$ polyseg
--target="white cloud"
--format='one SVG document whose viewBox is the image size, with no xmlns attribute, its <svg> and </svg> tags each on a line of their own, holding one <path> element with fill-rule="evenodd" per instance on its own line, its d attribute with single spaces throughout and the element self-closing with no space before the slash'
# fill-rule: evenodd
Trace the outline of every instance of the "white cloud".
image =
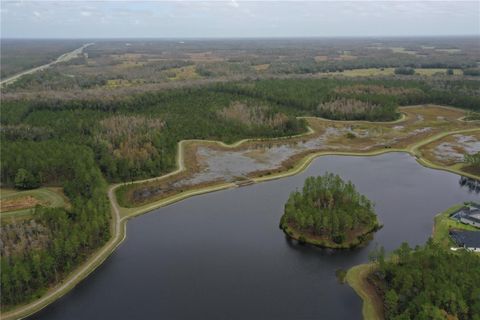
<svg viewBox="0 0 480 320">
<path fill-rule="evenodd" d="M 142 1 L 112 0 L 96 1 L 85 0 L 29 1 L 18 2 L 2 0 L 1 16 L 2 37 L 136 37 L 187 37 L 314 36 L 330 36 L 415 35 L 480 34 L 479 4 L 475 1 L 417 1 L 413 0 L 401 1 L 313 1 L 264 1 L 230 0 Z M 92 24 L 89 17 L 94 17 L 98 23 Z"/>
<path fill-rule="evenodd" d="M 240 6 L 238 2 L 235 0 L 231 0 L 229 3 L 229 5 L 235 8 L 238 8 Z"/>
</svg>

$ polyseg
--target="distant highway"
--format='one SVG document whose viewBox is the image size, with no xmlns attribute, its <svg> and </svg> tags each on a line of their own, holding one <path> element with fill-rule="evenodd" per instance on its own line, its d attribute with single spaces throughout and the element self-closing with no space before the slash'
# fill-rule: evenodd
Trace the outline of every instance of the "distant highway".
<svg viewBox="0 0 480 320">
<path fill-rule="evenodd" d="M 74 50 L 70 52 L 65 53 L 60 56 L 54 61 L 22 72 L 12 76 L 0 81 L 0 86 L 8 85 L 14 82 L 24 75 L 31 74 L 45 69 L 49 67 L 58 63 L 65 62 L 77 57 L 82 53 L 85 48 L 94 44 L 95 43 L 87 43 L 81 47 Z"/>
</svg>

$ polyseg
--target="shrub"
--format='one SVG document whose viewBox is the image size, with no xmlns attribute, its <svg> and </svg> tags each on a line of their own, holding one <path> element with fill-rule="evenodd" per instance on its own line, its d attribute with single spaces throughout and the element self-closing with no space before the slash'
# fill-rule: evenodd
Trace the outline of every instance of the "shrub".
<svg viewBox="0 0 480 320">
<path fill-rule="evenodd" d="M 15 187 L 19 189 L 31 189 L 39 187 L 39 183 L 35 176 L 25 169 L 21 168 L 16 172 L 14 183 L 15 181 Z"/>
</svg>

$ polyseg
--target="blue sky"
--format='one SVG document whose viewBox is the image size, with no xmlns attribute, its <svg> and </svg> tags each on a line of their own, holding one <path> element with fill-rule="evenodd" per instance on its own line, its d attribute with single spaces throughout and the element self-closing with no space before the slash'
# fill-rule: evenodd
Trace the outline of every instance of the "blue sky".
<svg viewBox="0 0 480 320">
<path fill-rule="evenodd" d="M 6 38 L 99 38 L 122 37 L 174 37 L 178 38 L 191 37 L 327 37 L 350 36 L 411 36 L 434 35 L 480 35 L 480 1 L 281 1 L 102 1 L 15 1 L 1 0 L 1 37 Z"/>
</svg>

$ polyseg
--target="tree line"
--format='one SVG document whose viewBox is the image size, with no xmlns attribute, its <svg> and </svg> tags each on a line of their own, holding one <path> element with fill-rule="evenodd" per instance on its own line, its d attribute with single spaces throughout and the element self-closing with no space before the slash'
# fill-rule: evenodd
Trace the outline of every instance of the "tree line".
<svg viewBox="0 0 480 320">
<path fill-rule="evenodd" d="M 369 281 L 373 283 L 379 292 L 383 300 L 386 319 L 398 320 L 409 319 L 429 320 L 454 319 L 477 320 L 480 315 L 480 265 L 480 256 L 465 251 L 453 252 L 446 250 L 430 239 L 425 246 L 412 249 L 407 243 L 403 243 L 398 249 L 393 252 L 392 259 L 385 259 L 383 250 L 372 256 L 378 263 L 378 270 L 370 275 Z"/>
<path fill-rule="evenodd" d="M 286 204 L 281 223 L 292 227 L 303 234 L 307 239 L 309 235 L 328 237 L 326 238 L 337 243 L 342 243 L 346 241 L 349 235 L 355 232 L 361 234 L 368 233 L 378 225 L 377 219 L 373 209 L 373 203 L 364 196 L 358 193 L 354 185 L 350 182 L 344 182 L 339 176 L 332 173 L 328 173 L 322 176 L 307 178 L 301 191 L 296 191 L 291 193 Z"/>
<path fill-rule="evenodd" d="M 2 183 L 7 184 L 16 183 L 19 172 L 34 175 L 44 184 L 55 183 L 63 186 L 65 194 L 71 202 L 71 208 L 56 208 L 36 207 L 33 216 L 37 224 L 45 226 L 49 231 L 47 247 L 37 248 L 30 248 L 19 254 L 1 257 L 1 285 L 2 289 L 1 302 L 2 307 L 23 303 L 38 297 L 50 286 L 58 282 L 79 263 L 83 262 L 94 250 L 104 244 L 110 237 L 110 206 L 107 196 L 107 184 L 95 162 L 93 153 L 88 147 L 49 141 L 45 142 L 2 142 Z"/>
<path fill-rule="evenodd" d="M 306 122 L 295 117 L 305 115 L 318 115 L 338 119 L 349 119 L 353 115 L 333 102 L 340 99 L 360 100 L 365 111 L 355 113 L 355 119 L 382 120 L 397 118 L 397 105 L 429 102 L 447 104 L 477 110 L 480 106 L 477 83 L 469 81 L 432 83 L 408 81 L 370 81 L 325 79 L 267 80 L 214 85 L 203 88 L 192 88 L 143 93 L 120 99 L 32 100 L 4 100 L 1 105 L 1 147 L 2 161 L 0 165 L 2 185 L 28 188 L 44 185 L 62 186 L 72 205 L 70 209 L 37 209 L 35 219 L 41 224 L 48 226 L 51 231 L 49 246 L 38 250 L 31 248 L 19 256 L 2 257 L 2 305 L 17 304 L 33 298 L 48 286 L 54 283 L 108 239 L 110 210 L 106 193 L 106 181 L 124 181 L 161 175 L 175 168 L 178 142 L 183 139 L 214 139 L 230 143 L 244 138 L 273 137 L 294 135 L 306 131 Z M 363 219 L 365 215 L 350 217 L 344 210 L 334 217 L 326 214 L 320 219 L 309 215 L 298 219 L 299 224 L 311 225 L 311 221 L 318 232 L 325 232 L 341 240 L 344 231 Z M 221 112 L 237 101 L 254 110 L 260 106 L 264 115 L 255 121 L 246 122 Z M 114 119 L 140 119 L 153 124 L 150 130 L 130 130 L 126 135 L 109 135 L 104 132 L 112 127 L 122 133 L 130 121 L 118 121 Z M 351 87 L 360 84 L 382 89 L 339 92 L 338 87 Z M 414 88 L 398 94 L 394 93 L 390 88 Z M 375 105 L 374 110 L 382 112 L 374 114 L 369 105 Z M 328 109 L 318 107 L 322 104 L 330 104 Z M 352 197 L 355 193 L 346 187 Z M 360 200 L 362 205 L 367 206 L 367 202 Z"/>
<path fill-rule="evenodd" d="M 181 139 L 215 139 L 229 143 L 245 138 L 261 137 L 265 138 L 294 135 L 306 130 L 304 121 L 297 120 L 296 116 L 319 116 L 331 119 L 383 121 L 398 119 L 397 105 L 435 103 L 455 106 L 473 110 L 479 110 L 478 82 L 466 81 L 427 82 L 404 80 L 369 80 L 365 81 L 336 79 L 289 79 L 285 80 L 266 80 L 213 85 L 202 88 L 193 88 L 143 93 L 120 99 L 108 100 L 97 99 L 59 100 L 9 100 L 2 102 L 2 138 L 9 141 L 62 141 L 88 146 L 94 151 L 95 159 L 108 181 L 126 181 L 159 175 L 174 168 L 177 144 Z M 124 149 L 121 153 L 111 149 L 112 144 L 111 137 L 101 133 L 105 131 L 104 123 L 109 123 L 109 119 L 122 116 L 134 118 L 140 116 L 151 121 L 163 121 L 163 128 L 151 130 L 146 135 L 140 130 L 128 136 L 115 137 L 115 145 Z M 240 118 L 222 116 L 222 111 L 237 102 L 245 105 L 252 110 L 259 109 L 268 116 L 252 123 L 246 123 Z M 274 127 L 271 119 L 287 119 Z M 125 158 L 125 154 L 139 156 Z M 365 89 L 357 89 L 360 85 Z"/>
</svg>

